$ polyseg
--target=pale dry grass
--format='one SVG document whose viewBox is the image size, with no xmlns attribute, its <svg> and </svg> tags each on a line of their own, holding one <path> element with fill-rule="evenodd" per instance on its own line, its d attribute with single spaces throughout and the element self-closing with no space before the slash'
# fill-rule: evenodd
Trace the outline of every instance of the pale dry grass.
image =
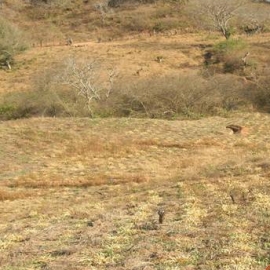
<svg viewBox="0 0 270 270">
<path fill-rule="evenodd" d="M 216 117 L 194 121 L 178 121 L 123 119 L 51 119 L 43 118 L 5 122 L 1 122 L 1 159 L 0 228 L 0 263 L 1 269 L 185 269 L 264 269 L 269 262 L 269 181 L 270 164 L 269 157 L 270 146 L 268 137 L 270 120 L 269 116 L 260 114 L 242 114 L 227 118 Z M 243 135 L 232 135 L 225 127 L 230 123 L 248 126 L 250 133 Z M 164 224 L 159 224 L 157 212 L 160 208 L 165 210 Z"/>
<path fill-rule="evenodd" d="M 137 117 L 147 114 L 143 112 L 132 111 L 129 104 L 122 107 L 117 105 L 118 99 L 125 98 L 120 96 L 127 93 L 131 101 L 133 96 L 141 102 L 147 102 L 152 99 L 155 87 L 159 89 L 159 82 L 162 90 L 171 87 L 172 92 L 179 90 L 173 87 L 175 78 L 182 78 L 181 88 L 199 89 L 201 74 L 207 75 L 208 71 L 202 72 L 204 65 L 204 54 L 209 47 L 217 43 L 221 38 L 209 39 L 208 33 L 186 34 L 167 36 L 162 34 L 153 36 L 145 33 L 136 36 L 128 36 L 122 39 L 99 43 L 95 41 L 81 43 L 74 40 L 74 46 L 67 46 L 62 43 L 51 44 L 47 47 L 37 47 L 31 48 L 22 54 L 16 57 L 16 64 L 11 71 L 0 70 L 1 87 L 0 92 L 0 101 L 2 105 L 3 117 L 18 117 L 27 115 L 27 110 L 30 110 L 29 114 L 66 115 L 87 115 L 87 109 L 83 106 L 79 106 L 80 101 L 74 105 L 73 100 L 77 98 L 77 93 L 66 93 L 62 90 L 63 85 L 55 84 L 55 80 L 63 73 L 63 66 L 70 57 L 74 57 L 79 61 L 95 61 L 100 68 L 106 71 L 114 67 L 118 75 L 115 79 L 114 90 L 105 108 L 101 106 L 96 109 L 98 115 L 122 115 L 127 113 Z M 235 80 L 235 92 L 231 94 L 238 96 L 240 92 L 236 88 L 251 88 L 250 95 L 255 91 L 258 80 L 267 70 L 266 66 L 270 59 L 269 49 L 266 45 L 269 40 L 269 34 L 265 33 L 250 37 L 242 36 L 241 39 L 246 41 L 250 54 L 248 58 L 248 67 L 245 72 L 245 76 L 223 74 L 223 76 L 208 77 L 210 87 L 217 80 L 218 85 L 222 81 L 220 93 L 217 89 L 217 100 L 221 92 L 226 98 L 221 104 L 212 109 L 214 98 L 209 102 L 203 100 L 202 109 L 195 112 L 191 111 L 186 112 L 192 117 L 198 117 L 202 113 L 215 113 L 222 116 L 228 111 L 218 108 L 228 103 L 234 103 L 229 99 L 231 89 L 228 85 L 232 85 L 232 80 Z M 173 100 L 173 92 L 168 101 L 162 96 L 157 98 L 157 106 L 150 105 L 146 108 L 148 116 L 161 117 L 166 117 L 166 112 L 171 110 L 171 117 L 178 113 L 185 114 L 185 110 L 181 111 L 181 98 Z M 240 96 L 244 104 L 229 104 L 227 108 L 234 107 L 247 110 L 248 102 L 254 103 L 254 99 L 247 101 L 246 97 Z M 149 89 L 149 97 L 142 92 L 138 90 Z M 23 91 L 30 91 L 29 97 L 24 97 Z M 43 105 L 42 98 L 44 93 L 46 101 Z M 10 116 L 5 110 L 10 106 Z M 160 56 L 164 60 L 161 62 L 156 61 Z M 194 104 L 194 100 L 186 100 L 190 102 Z M 160 81 L 154 80 L 160 77 Z M 22 99 L 26 99 L 25 105 Z M 4 103 L 8 103 L 7 108 Z"/>
<path fill-rule="evenodd" d="M 15 91 L 25 91 L 30 89 L 34 77 L 39 75 L 46 69 L 50 69 L 55 70 L 56 75 L 59 64 L 63 64 L 69 57 L 76 55 L 76 59 L 94 60 L 102 63 L 102 68 L 107 68 L 115 67 L 119 75 L 118 79 L 130 84 L 142 78 L 152 77 L 154 73 L 158 76 L 163 76 L 167 74 L 194 72 L 194 69 L 198 68 L 203 64 L 202 46 L 210 43 L 206 41 L 204 36 L 188 34 L 169 37 L 161 35 L 151 37 L 147 34 L 126 37 L 122 39 L 108 42 L 98 43 L 96 40 L 82 43 L 74 41 L 74 46 L 65 46 L 62 41 L 42 47 L 37 47 L 31 48 L 24 53 L 16 57 L 17 64 L 13 71 L 6 71 L 0 70 L 0 77 L 2 84 L 0 92 L 5 93 Z M 161 63 L 157 62 L 157 57 L 161 57 L 165 60 Z"/>
</svg>

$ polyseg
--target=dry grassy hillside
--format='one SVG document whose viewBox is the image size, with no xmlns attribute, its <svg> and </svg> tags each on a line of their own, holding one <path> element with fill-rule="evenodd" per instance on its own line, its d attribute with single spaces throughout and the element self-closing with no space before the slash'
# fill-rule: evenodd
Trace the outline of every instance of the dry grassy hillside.
<svg viewBox="0 0 270 270">
<path fill-rule="evenodd" d="M 32 48 L 17 57 L 19 65 L 14 72 L 0 71 L 0 74 L 2 83 L 1 92 L 17 91 L 24 90 L 30 90 L 32 86 L 31 84 L 36 76 L 41 72 L 49 68 L 54 69 L 56 73 L 57 65 L 64 63 L 70 57 L 75 57 L 81 59 L 86 58 L 90 61 L 94 59 L 103 63 L 104 68 L 114 66 L 119 73 L 119 77 L 130 83 L 130 80 L 137 81 L 141 79 L 153 76 L 164 76 L 173 73 L 184 73 L 191 72 L 201 66 L 203 61 L 201 46 L 207 45 L 209 43 L 204 36 L 196 35 L 180 35 L 172 37 L 160 36 L 151 37 L 147 34 L 139 36 L 129 36 L 122 40 L 116 41 L 97 43 L 99 42 L 89 42 L 79 43 L 74 41 L 73 46 L 59 45 Z M 162 63 L 157 62 L 157 58 L 162 56 L 164 60 Z"/>
<path fill-rule="evenodd" d="M 35 90 L 36 86 L 32 85 L 33 81 L 46 69 L 54 69 L 55 65 L 63 64 L 66 59 L 70 56 L 83 59 L 98 59 L 108 66 L 115 66 L 124 82 L 138 81 L 138 75 L 142 78 L 154 76 L 160 77 L 172 74 L 200 72 L 205 61 L 204 56 L 207 50 L 222 40 L 221 36 L 208 28 L 203 29 L 203 23 L 198 22 L 192 10 L 194 7 L 198 8 L 199 3 L 191 0 L 189 4 L 181 6 L 167 5 L 162 2 L 157 1 L 153 4 L 134 4 L 124 5 L 119 8 L 112 8 L 104 14 L 96 8 L 97 2 L 93 0 L 85 1 L 60 1 L 56 0 L 48 1 L 49 4 L 30 4 L 26 1 L 10 0 L 4 0 L 0 11 L 7 22 L 16 25 L 19 29 L 24 31 L 24 35 L 15 41 L 20 43 L 22 38 L 28 45 L 29 49 L 15 56 L 13 71 L 0 70 L 1 92 L 28 90 Z M 269 61 L 268 9 L 270 5 L 257 3 L 250 3 L 240 9 L 239 22 L 234 22 L 238 30 L 234 38 L 243 40 L 247 45 L 245 49 L 240 52 L 232 52 L 232 56 L 239 62 L 248 50 L 250 52 L 249 61 L 252 68 L 242 75 L 251 77 L 258 76 L 267 68 Z M 249 22 L 257 21 L 265 26 L 263 33 L 250 36 L 245 35 L 241 29 Z M 65 45 L 68 37 L 72 37 L 74 44 L 70 47 Z M 162 63 L 158 63 L 157 59 L 162 59 Z M 35 1 L 39 3 L 43 1 Z M 253 16 L 249 15 L 253 12 Z"/>
<path fill-rule="evenodd" d="M 183 87 L 192 94 L 195 88 L 201 87 L 208 99 L 217 95 L 218 103 L 215 107 L 222 107 L 221 111 L 227 110 L 226 102 L 230 103 L 233 99 L 237 101 L 247 97 L 251 94 L 259 92 L 257 100 L 248 100 L 247 109 L 253 108 L 268 112 L 268 102 L 267 85 L 270 72 L 268 64 L 270 60 L 269 46 L 270 34 L 266 33 L 252 36 L 235 36 L 235 40 L 245 44 L 243 49 L 229 52 L 221 62 L 205 68 L 205 54 L 224 40 L 215 33 L 203 33 L 197 34 L 179 34 L 171 36 L 160 34 L 153 36 L 146 34 L 127 36 L 123 39 L 98 43 L 94 41 L 84 42 L 75 42 L 70 46 L 59 44 L 31 48 L 15 57 L 15 63 L 12 70 L 0 70 L 1 89 L 0 90 L 2 103 L 7 101 L 17 107 L 27 107 L 27 100 L 32 102 L 36 108 L 41 104 L 44 93 L 51 99 L 61 89 L 62 85 L 52 86 L 53 78 L 63 72 L 63 67 L 69 59 L 76 59 L 87 62 L 95 61 L 100 64 L 102 70 L 114 68 L 118 76 L 115 81 L 116 89 L 120 89 L 124 95 L 129 91 L 133 91 L 133 95 L 140 95 L 139 99 L 145 99 L 148 103 L 155 91 L 154 87 L 163 88 L 173 84 L 173 80 L 179 78 L 184 82 L 171 91 L 174 91 Z M 169 104 L 159 109 L 161 113 L 172 110 L 176 112 L 181 109 L 181 99 L 179 103 L 175 98 L 176 110 Z M 201 80 L 205 81 L 213 91 L 220 91 L 220 93 L 212 94 L 199 85 Z M 249 51 L 248 64 L 245 68 L 241 59 Z M 35 95 L 37 100 L 24 95 L 23 92 L 30 92 Z M 150 97 L 144 97 L 144 89 L 149 89 Z M 224 66 L 228 66 L 232 71 L 224 73 Z M 266 101 L 266 110 L 261 103 L 261 99 Z M 199 111 L 197 115 L 203 115 L 209 112 Z M 72 107 L 72 100 L 68 100 L 68 107 Z M 57 106 L 61 107 L 65 100 L 60 104 L 56 99 Z M 243 108 L 242 104 L 230 107 Z M 46 108 L 35 115 L 42 115 Z M 14 91 L 14 96 L 6 94 Z M 196 101 L 196 92 L 192 98 Z M 219 95 L 226 95 L 220 99 Z M 123 102 L 119 99 L 118 103 Z"/>
<path fill-rule="evenodd" d="M 239 29 L 228 42 L 217 32 L 196 26 L 191 5 L 180 10 L 164 3 L 126 5 L 103 17 L 93 5 L 96 1 L 53 1 L 54 5 L 31 6 L 27 1 L 5 0 L 1 8 L 0 26 L 19 26 L 18 35 L 12 36 L 14 28 L 8 33 L 14 38 L 13 45 L 17 50 L 11 62 L 0 70 L 0 268 L 4 270 L 101 270 L 105 269 L 128 270 L 216 270 L 261 270 L 270 265 L 269 219 L 270 215 L 269 183 L 270 169 L 270 115 L 258 111 L 270 112 L 269 78 L 270 36 L 266 26 L 263 32 L 248 35 Z M 98 117 L 87 117 L 85 100 L 78 98 L 78 92 L 58 81 L 69 58 L 84 62 L 95 60 L 101 67 L 97 72 L 102 81 L 108 68 L 117 70 L 112 98 L 95 104 Z M 269 6 L 254 3 L 242 9 L 242 14 L 252 14 L 255 9 L 266 21 L 269 13 L 265 12 Z M 226 126 L 231 124 L 243 126 L 243 133 L 233 134 Z M 18 49 L 15 45 L 22 37 L 29 47 Z M 66 38 L 72 36 L 73 45 L 66 45 Z M 1 53 L 6 49 L 0 43 Z M 151 119 L 156 117 L 174 120 Z M 119 115 L 117 110 L 127 113 Z"/>
<path fill-rule="evenodd" d="M 269 116 L 260 114 L 241 114 L 228 119 L 217 117 L 194 121 L 139 120 L 133 119 L 52 119 L 44 118 L 4 122 L 0 124 L 1 136 L 1 174 L 0 261 L 1 269 L 134 269 L 264 269 L 269 262 L 269 167 Z M 244 134 L 231 134 L 225 126 L 232 123 L 247 126 Z M 165 216 L 162 225 L 158 221 L 157 210 L 165 210 Z"/>
</svg>

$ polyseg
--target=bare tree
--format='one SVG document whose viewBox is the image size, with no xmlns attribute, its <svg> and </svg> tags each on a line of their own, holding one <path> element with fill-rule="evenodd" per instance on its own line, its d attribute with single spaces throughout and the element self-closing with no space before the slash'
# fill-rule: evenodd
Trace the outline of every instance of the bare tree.
<svg viewBox="0 0 270 270">
<path fill-rule="evenodd" d="M 76 91 L 78 95 L 84 98 L 86 102 L 86 105 L 92 117 L 94 116 L 93 106 L 94 102 L 100 102 L 105 100 L 109 98 L 112 92 L 113 88 L 114 79 L 116 78 L 117 74 L 116 70 L 114 69 L 104 71 L 100 69 L 97 63 L 93 61 L 80 63 L 73 58 L 71 58 L 67 61 L 64 72 L 61 76 L 61 82 L 69 86 Z"/>
<path fill-rule="evenodd" d="M 201 4 L 201 8 L 203 15 L 207 17 L 206 19 L 209 21 L 212 26 L 222 33 L 223 36 L 227 39 L 229 39 L 232 33 L 230 23 L 231 19 L 236 15 L 236 11 L 247 2 L 244 0 L 209 0 Z"/>
</svg>

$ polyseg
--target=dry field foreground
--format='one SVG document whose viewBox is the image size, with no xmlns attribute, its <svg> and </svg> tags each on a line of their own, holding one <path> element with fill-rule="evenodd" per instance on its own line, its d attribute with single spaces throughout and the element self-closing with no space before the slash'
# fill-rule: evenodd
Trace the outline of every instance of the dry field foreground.
<svg viewBox="0 0 270 270">
<path fill-rule="evenodd" d="M 0 185 L 0 266 L 1 270 L 43 269 L 60 270 L 91 269 L 206 269 L 260 270 L 270 263 L 270 199 L 269 195 L 270 189 L 269 177 L 270 173 L 270 116 L 261 114 L 241 114 L 228 118 L 211 118 L 194 121 L 173 121 L 133 119 L 55 119 L 44 118 L 0 122 Z M 225 127 L 230 123 L 244 125 L 249 129 L 244 135 L 233 135 Z M 157 210 L 165 210 L 164 222 L 159 225 Z"/>
</svg>

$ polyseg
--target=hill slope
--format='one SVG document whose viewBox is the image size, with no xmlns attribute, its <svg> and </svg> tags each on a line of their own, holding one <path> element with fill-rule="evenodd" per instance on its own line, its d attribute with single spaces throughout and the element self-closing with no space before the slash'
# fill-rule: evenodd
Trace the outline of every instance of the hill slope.
<svg viewBox="0 0 270 270">
<path fill-rule="evenodd" d="M 195 121 L 177 121 L 122 119 L 51 119 L 43 118 L 4 122 L 0 124 L 1 133 L 0 142 L 1 156 L 5 157 L 1 164 L 1 212 L 0 225 L 1 242 L 0 269 L 165 269 L 263 269 L 269 262 L 269 187 L 269 156 L 270 146 L 268 138 L 270 119 L 268 115 L 254 114 L 243 114 L 228 118 L 211 118 Z M 246 125 L 248 132 L 242 135 L 232 135 L 225 127 L 230 123 Z M 157 210 L 165 210 L 164 223 L 158 224 Z"/>
</svg>

